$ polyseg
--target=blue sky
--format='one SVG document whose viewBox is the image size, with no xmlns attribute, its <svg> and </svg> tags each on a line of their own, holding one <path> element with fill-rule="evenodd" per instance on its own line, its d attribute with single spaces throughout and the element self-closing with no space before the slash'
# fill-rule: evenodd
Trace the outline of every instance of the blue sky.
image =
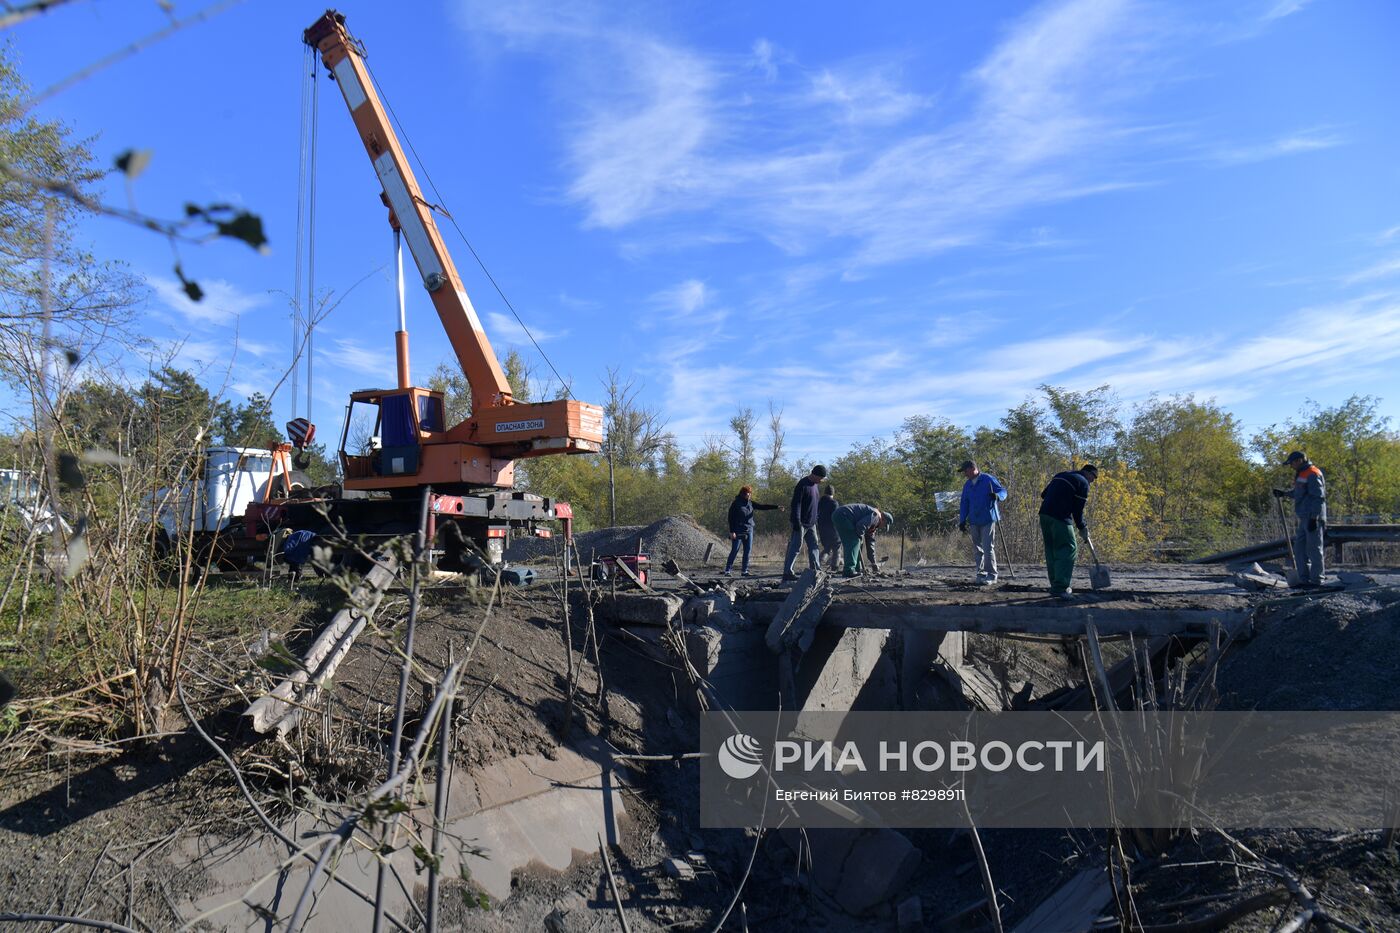
<svg viewBox="0 0 1400 933">
<path fill-rule="evenodd" d="M 1357 391 L 1384 397 L 1386 414 L 1400 410 L 1400 121 L 1390 93 L 1400 84 L 1400 6 L 1383 0 L 1242 0 L 1236 3 L 1067 0 L 1040 3 L 774 4 L 424 2 L 344 6 L 379 82 L 450 209 L 577 396 L 597 401 L 607 366 L 635 377 L 686 447 L 721 434 L 738 405 L 782 407 L 791 455 L 825 459 L 916 414 L 987 424 L 1044 382 L 1082 389 L 1108 381 L 1128 404 L 1155 392 L 1214 396 L 1252 429 L 1295 415 L 1307 398 L 1331 405 Z M 105 161 L 132 146 L 155 154 L 134 192 L 143 210 L 175 216 L 185 201 L 232 200 L 264 215 L 273 252 L 263 257 L 233 242 L 183 250 L 185 268 L 210 294 L 196 307 L 177 294 L 166 243 L 103 219 L 85 225 L 97 253 L 124 260 L 153 286 L 144 314 L 151 335 L 184 342 L 179 359 L 236 396 L 273 385 L 290 360 L 287 295 L 293 290 L 303 29 L 325 4 L 251 0 L 113 66 L 43 104 L 41 114 L 68 120 Z M 373 173 L 333 84 L 320 87 L 317 284 L 344 298 L 318 330 L 314 414 L 325 435 L 337 433 L 347 391 L 393 382 L 390 235 Z M 156 3 L 88 0 L 42 16 L 8 32 L 27 79 L 38 89 L 165 23 Z M 444 233 L 500 356 L 518 345 L 544 378 L 548 371 L 454 233 Z M 409 284 L 409 323 L 418 378 L 451 356 L 426 295 Z M 292 410 L 285 387 L 277 398 L 279 421 Z"/>
</svg>

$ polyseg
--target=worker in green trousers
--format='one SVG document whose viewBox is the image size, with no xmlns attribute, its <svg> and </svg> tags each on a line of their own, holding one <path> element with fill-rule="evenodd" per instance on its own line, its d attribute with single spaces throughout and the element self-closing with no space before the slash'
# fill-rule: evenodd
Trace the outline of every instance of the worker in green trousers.
<svg viewBox="0 0 1400 933">
<path fill-rule="evenodd" d="M 1045 551 L 1045 556 L 1051 596 L 1062 598 L 1073 598 L 1072 579 L 1078 550 L 1075 528 L 1082 534 L 1087 534 L 1083 514 L 1092 482 L 1097 478 L 1098 468 L 1092 464 L 1087 464 L 1075 471 L 1067 471 L 1056 474 L 1042 492 L 1042 504 L 1039 516 Z"/>
<path fill-rule="evenodd" d="M 865 572 L 879 573 L 874 551 L 874 536 L 881 530 L 890 531 L 894 520 L 891 514 L 862 503 L 852 503 L 837 507 L 832 514 L 832 520 L 842 547 L 844 563 L 844 576 L 853 577 Z M 862 547 L 868 552 L 870 563 L 867 569 L 862 563 Z"/>
</svg>

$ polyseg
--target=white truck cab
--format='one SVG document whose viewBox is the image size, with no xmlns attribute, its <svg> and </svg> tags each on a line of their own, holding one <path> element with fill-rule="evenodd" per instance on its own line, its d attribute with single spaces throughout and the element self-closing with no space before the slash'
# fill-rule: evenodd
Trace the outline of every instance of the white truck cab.
<svg viewBox="0 0 1400 933">
<path fill-rule="evenodd" d="M 274 471 L 274 456 L 267 448 L 209 447 L 200 459 L 194 475 L 174 489 L 162 489 L 157 494 L 157 520 L 170 541 L 191 533 L 216 533 L 226 531 L 232 522 L 240 521 L 249 504 L 265 497 Z"/>
</svg>

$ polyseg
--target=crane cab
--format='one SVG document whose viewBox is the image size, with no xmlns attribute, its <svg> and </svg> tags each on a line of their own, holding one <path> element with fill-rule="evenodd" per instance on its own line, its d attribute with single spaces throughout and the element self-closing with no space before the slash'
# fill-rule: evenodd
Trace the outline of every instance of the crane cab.
<svg viewBox="0 0 1400 933">
<path fill-rule="evenodd" d="M 418 387 L 409 388 L 360 390 L 351 394 L 341 439 L 339 454 L 346 488 L 363 491 L 409 489 L 428 484 L 444 492 L 475 487 L 510 487 L 514 481 L 512 461 L 496 457 L 484 446 L 448 440 L 445 421 L 444 393 Z"/>
</svg>

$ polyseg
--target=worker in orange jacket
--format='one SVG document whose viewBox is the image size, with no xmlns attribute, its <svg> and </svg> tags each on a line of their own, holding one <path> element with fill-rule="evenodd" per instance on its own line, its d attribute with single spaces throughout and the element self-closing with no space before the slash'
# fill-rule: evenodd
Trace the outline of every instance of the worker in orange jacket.
<svg viewBox="0 0 1400 933">
<path fill-rule="evenodd" d="M 1292 498 L 1297 522 L 1293 552 L 1297 581 L 1295 586 L 1303 588 L 1317 587 L 1323 583 L 1324 565 L 1324 539 L 1327 514 L 1325 480 L 1323 473 L 1317 466 L 1311 463 L 1302 451 L 1292 451 L 1284 463 L 1296 472 L 1292 488 L 1272 490 L 1277 498 Z"/>
</svg>

